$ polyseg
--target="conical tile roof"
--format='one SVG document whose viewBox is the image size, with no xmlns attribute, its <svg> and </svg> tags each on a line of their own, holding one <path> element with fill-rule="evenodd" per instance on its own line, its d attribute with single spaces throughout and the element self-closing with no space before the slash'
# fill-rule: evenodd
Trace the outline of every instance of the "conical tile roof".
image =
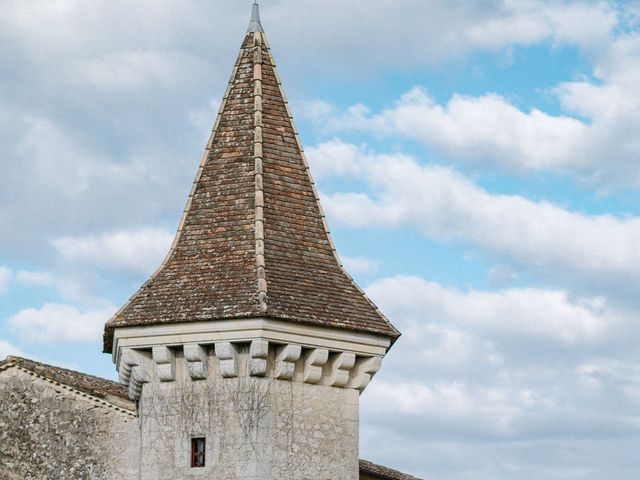
<svg viewBox="0 0 640 480">
<path fill-rule="evenodd" d="M 308 168 L 259 18 L 253 19 L 244 41 L 172 247 L 162 265 L 138 291 L 105 325 L 104 352 L 111 352 L 114 329 L 120 327 L 261 317 L 380 334 L 395 340 L 400 334 L 355 284 L 342 267 L 334 249 Z"/>
</svg>

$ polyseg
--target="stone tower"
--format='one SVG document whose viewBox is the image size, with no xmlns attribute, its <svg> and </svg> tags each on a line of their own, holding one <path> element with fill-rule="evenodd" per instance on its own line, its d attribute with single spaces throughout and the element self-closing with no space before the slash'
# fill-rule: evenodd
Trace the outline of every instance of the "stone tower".
<svg viewBox="0 0 640 480">
<path fill-rule="evenodd" d="M 209 479 L 274 479 L 357 480 L 358 472 L 359 395 L 380 367 L 382 358 L 399 334 L 344 271 L 334 249 L 260 20 L 257 4 L 253 6 L 252 18 L 173 244 L 161 266 L 105 326 L 104 351 L 112 354 L 120 379 L 138 405 L 140 428 L 140 479 L 167 480 L 203 477 Z"/>
</svg>

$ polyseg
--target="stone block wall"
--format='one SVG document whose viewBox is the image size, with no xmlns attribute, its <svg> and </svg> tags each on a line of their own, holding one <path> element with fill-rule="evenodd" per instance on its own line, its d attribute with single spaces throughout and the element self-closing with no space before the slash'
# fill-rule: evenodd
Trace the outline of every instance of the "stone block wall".
<svg viewBox="0 0 640 480">
<path fill-rule="evenodd" d="M 262 480 L 266 479 L 315 480 L 358 480 L 358 416 L 359 391 L 264 377 L 241 376 L 234 378 L 223 378 L 212 373 L 207 379 L 195 381 L 188 377 L 186 364 L 180 356 L 176 361 L 176 381 L 166 382 L 152 381 L 143 386 L 139 411 L 142 431 L 141 470 L 143 480 L 174 480 L 202 478 L 209 480 Z M 191 438 L 206 437 L 206 467 L 190 468 Z"/>
<path fill-rule="evenodd" d="M 138 477 L 138 421 L 133 412 L 129 414 L 67 387 L 51 382 L 18 368 L 8 368 L 0 372 L 0 479 L 7 480 L 129 480 Z"/>
</svg>

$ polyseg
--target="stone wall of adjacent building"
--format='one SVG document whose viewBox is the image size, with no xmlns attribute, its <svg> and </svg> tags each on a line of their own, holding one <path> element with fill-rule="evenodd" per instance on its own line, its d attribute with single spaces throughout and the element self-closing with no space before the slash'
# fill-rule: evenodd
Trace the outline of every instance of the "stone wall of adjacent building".
<svg viewBox="0 0 640 480">
<path fill-rule="evenodd" d="M 140 402 L 140 413 L 142 432 L 142 460 L 141 471 L 143 480 L 171 480 L 201 478 L 209 480 L 262 480 L 266 479 L 315 480 L 358 480 L 358 391 L 268 378 L 242 377 L 235 378 L 195 381 L 188 380 L 165 383 L 154 382 L 145 385 Z M 190 468 L 191 438 L 206 437 L 206 466 L 202 468 Z"/>
<path fill-rule="evenodd" d="M 56 384 L 19 368 L 8 368 L 0 372 L 0 479 L 7 480 L 126 480 L 137 478 L 138 473 L 138 421 L 135 416 L 113 407 L 90 396 L 61 385 Z"/>
</svg>

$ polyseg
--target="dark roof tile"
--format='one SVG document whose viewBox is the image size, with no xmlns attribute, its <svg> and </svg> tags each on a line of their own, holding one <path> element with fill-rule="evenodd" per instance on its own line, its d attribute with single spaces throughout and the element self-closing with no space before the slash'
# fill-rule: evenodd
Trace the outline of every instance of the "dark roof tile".
<svg viewBox="0 0 640 480">
<path fill-rule="evenodd" d="M 416 477 L 385 467 L 361 459 L 359 464 L 360 466 L 360 475 L 362 479 L 363 475 L 379 480 L 421 480 Z"/>
</svg>

